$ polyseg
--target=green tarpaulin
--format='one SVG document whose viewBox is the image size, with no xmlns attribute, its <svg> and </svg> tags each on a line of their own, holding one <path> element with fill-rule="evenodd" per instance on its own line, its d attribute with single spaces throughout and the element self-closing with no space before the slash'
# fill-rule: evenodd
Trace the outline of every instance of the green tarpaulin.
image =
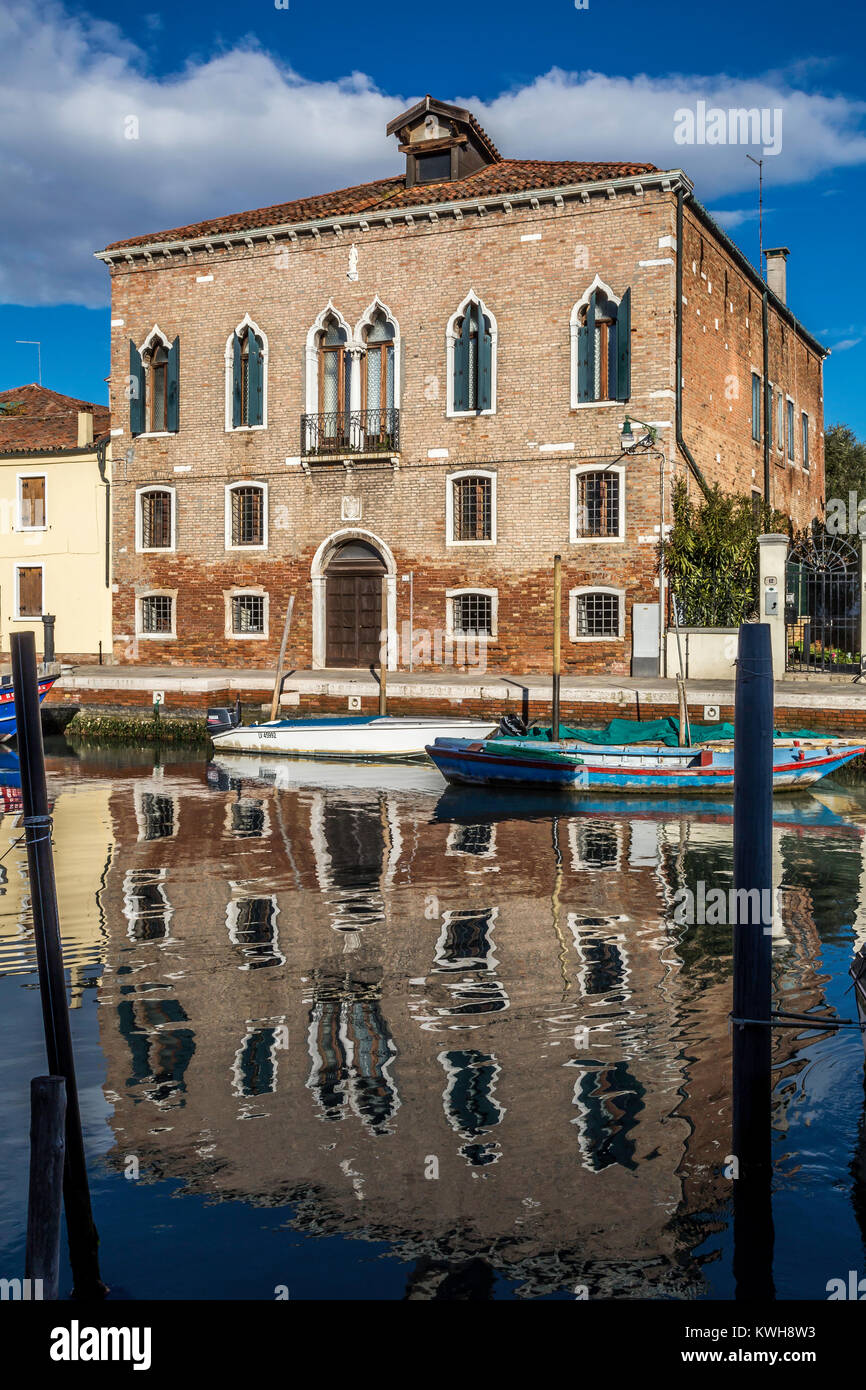
<svg viewBox="0 0 866 1390">
<path fill-rule="evenodd" d="M 669 717 L 657 720 L 639 721 L 615 718 L 603 730 L 582 728 L 560 724 L 560 738 L 599 745 L 626 745 L 649 742 L 675 747 L 680 746 L 678 718 Z M 696 744 L 734 738 L 734 726 L 730 722 L 702 726 L 691 724 L 691 743 Z M 822 738 L 820 733 L 803 729 L 794 731 L 775 730 L 777 737 L 805 738 Z M 550 740 L 550 727 L 533 725 L 527 732 L 527 738 Z"/>
</svg>

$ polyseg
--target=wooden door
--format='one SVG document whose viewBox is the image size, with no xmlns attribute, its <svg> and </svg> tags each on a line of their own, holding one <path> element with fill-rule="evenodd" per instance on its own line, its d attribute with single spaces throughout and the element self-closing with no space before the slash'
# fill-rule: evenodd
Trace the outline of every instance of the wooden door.
<svg viewBox="0 0 866 1390">
<path fill-rule="evenodd" d="M 326 662 L 328 666 L 356 668 L 365 668 L 378 663 L 380 646 L 382 579 L 379 575 L 367 573 L 329 573 L 327 578 L 326 599 Z"/>
</svg>

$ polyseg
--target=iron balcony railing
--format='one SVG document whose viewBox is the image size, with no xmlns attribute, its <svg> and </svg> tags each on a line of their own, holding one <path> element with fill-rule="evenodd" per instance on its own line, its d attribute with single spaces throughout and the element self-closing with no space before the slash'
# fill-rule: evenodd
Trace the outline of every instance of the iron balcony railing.
<svg viewBox="0 0 866 1390">
<path fill-rule="evenodd" d="M 316 414 L 304 414 L 301 418 L 301 455 L 308 457 L 324 457 L 337 455 L 387 452 L 391 453 L 399 451 L 399 410 L 394 407 L 364 411 L 327 412 Z"/>
</svg>

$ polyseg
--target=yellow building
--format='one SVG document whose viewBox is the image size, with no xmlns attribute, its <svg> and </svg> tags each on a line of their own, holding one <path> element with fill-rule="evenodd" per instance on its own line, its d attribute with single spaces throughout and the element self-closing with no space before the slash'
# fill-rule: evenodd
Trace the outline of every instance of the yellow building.
<svg viewBox="0 0 866 1390">
<path fill-rule="evenodd" d="M 55 615 L 54 641 L 57 659 L 90 661 L 111 650 L 111 622 L 109 413 L 107 407 L 65 396 L 34 384 L 0 392 L 0 652 L 8 662 L 11 633 L 34 630 L 39 652 L 44 652 L 43 614 Z"/>
</svg>

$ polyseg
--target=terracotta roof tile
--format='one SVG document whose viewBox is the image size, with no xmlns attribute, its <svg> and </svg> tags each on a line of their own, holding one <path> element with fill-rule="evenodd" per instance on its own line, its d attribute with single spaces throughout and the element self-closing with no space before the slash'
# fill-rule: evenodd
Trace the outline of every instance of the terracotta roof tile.
<svg viewBox="0 0 866 1390">
<path fill-rule="evenodd" d="M 504 159 L 491 164 L 458 181 L 419 184 L 407 189 L 403 175 L 335 191 L 115 242 L 104 249 L 110 251 L 153 243 L 178 241 L 301 223 L 308 221 L 441 203 L 621 178 L 656 172 L 655 166 L 648 163 L 627 163 L 520 160 Z"/>
<path fill-rule="evenodd" d="M 12 414 L 0 409 L 0 455 L 11 452 L 76 448 L 78 444 L 78 411 L 92 412 L 94 418 L 94 438 L 106 434 L 110 427 L 110 415 L 108 407 L 57 393 L 34 383 L 0 392 L 0 407 L 14 407 Z"/>
</svg>

